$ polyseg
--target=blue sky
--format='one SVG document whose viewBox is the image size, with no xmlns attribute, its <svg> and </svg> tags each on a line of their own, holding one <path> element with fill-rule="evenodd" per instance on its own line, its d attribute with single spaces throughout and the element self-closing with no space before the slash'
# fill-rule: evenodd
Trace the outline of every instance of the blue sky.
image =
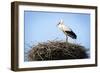
<svg viewBox="0 0 100 73">
<path fill-rule="evenodd" d="M 57 23 L 61 20 L 59 19 L 63 19 L 65 25 L 70 27 L 76 34 L 77 35 L 77 39 L 76 42 L 86 47 L 86 48 L 90 48 L 90 14 L 70 13 L 52 12 L 45 12 L 29 11 L 25 11 L 24 14 L 24 37 L 25 48 L 28 48 L 29 45 L 32 46 L 33 44 L 37 44 L 39 42 L 46 42 L 48 40 L 53 40 L 57 38 L 57 40 L 65 40 L 65 36 L 62 31 L 58 29 L 56 25 L 57 25 Z M 28 45 L 26 45 L 27 43 Z"/>
</svg>

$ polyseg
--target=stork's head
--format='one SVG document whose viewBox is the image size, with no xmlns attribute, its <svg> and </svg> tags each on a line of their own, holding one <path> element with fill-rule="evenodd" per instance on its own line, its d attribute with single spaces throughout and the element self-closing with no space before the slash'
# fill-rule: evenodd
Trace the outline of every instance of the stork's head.
<svg viewBox="0 0 100 73">
<path fill-rule="evenodd" d="M 59 23 L 56 25 L 61 25 L 65 22 L 61 19 Z"/>
</svg>

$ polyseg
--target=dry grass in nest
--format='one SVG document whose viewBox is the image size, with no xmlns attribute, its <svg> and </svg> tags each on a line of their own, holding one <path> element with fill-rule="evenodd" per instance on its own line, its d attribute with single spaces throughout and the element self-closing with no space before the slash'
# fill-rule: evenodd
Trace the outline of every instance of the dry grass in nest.
<svg viewBox="0 0 100 73">
<path fill-rule="evenodd" d="M 52 60 L 57 60 L 72 59 L 81 59 L 88 58 L 88 56 L 85 49 L 87 49 L 85 47 L 78 45 L 80 44 L 67 43 L 69 42 L 65 43 L 67 42 L 57 41 L 47 41 L 49 42 L 40 43 L 32 48 L 28 53 L 28 57 L 29 61 L 37 61 Z"/>
</svg>

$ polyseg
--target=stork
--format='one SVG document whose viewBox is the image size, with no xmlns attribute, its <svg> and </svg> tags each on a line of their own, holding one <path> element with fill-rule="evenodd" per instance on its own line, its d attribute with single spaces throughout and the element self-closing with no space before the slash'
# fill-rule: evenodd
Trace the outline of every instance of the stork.
<svg viewBox="0 0 100 73">
<path fill-rule="evenodd" d="M 77 39 L 77 38 L 76 34 L 71 30 L 73 29 L 71 29 L 67 26 L 64 25 L 64 21 L 62 20 L 60 20 L 60 21 L 57 25 L 60 30 L 66 35 L 66 42 L 68 42 L 68 36 L 72 38 L 73 39 Z"/>
</svg>

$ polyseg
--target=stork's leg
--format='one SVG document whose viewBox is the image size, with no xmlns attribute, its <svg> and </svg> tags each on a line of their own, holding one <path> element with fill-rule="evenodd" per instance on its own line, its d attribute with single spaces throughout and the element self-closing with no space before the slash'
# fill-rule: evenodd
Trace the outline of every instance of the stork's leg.
<svg viewBox="0 0 100 73">
<path fill-rule="evenodd" d="M 66 42 L 68 42 L 68 36 L 66 34 Z"/>
</svg>

